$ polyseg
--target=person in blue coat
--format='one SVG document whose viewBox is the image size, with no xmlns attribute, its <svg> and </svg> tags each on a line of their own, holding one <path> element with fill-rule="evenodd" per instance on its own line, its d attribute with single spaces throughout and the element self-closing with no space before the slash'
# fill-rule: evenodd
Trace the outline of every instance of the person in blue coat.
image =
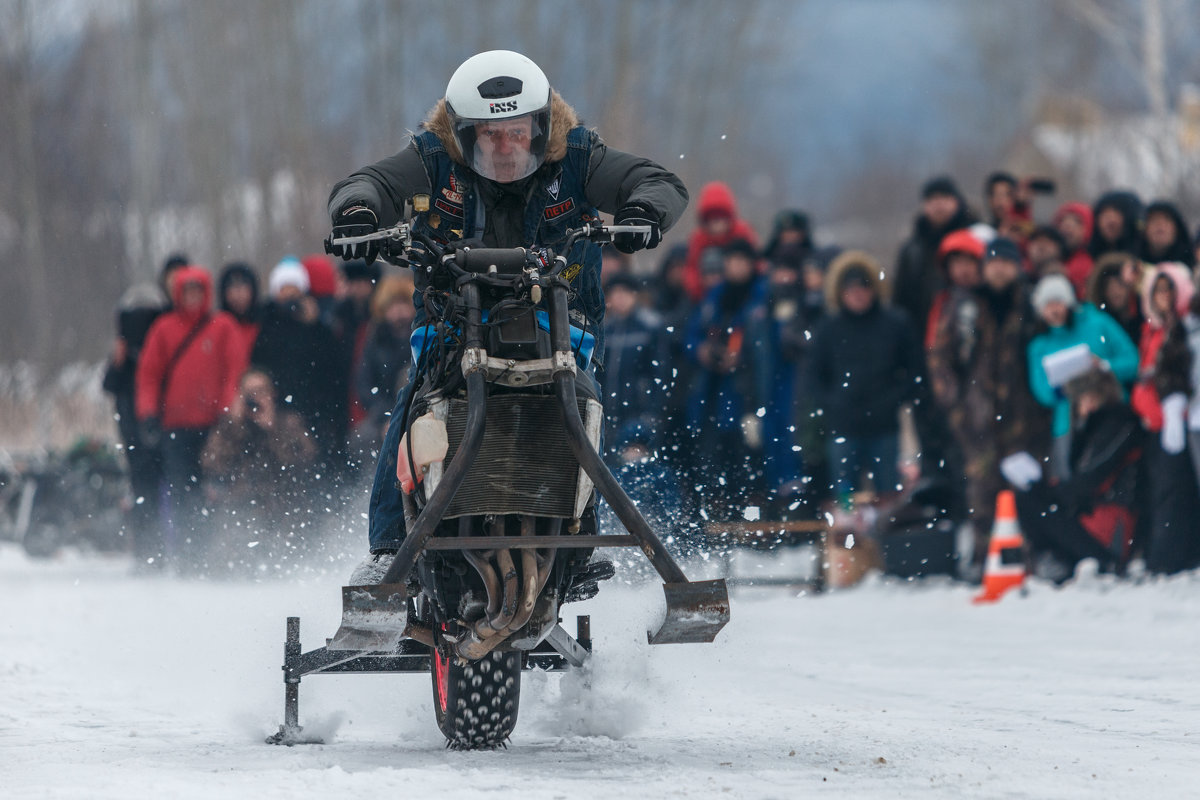
<svg viewBox="0 0 1200 800">
<path fill-rule="evenodd" d="M 718 516 L 738 517 L 743 506 L 772 499 L 779 489 L 795 482 L 798 470 L 786 421 L 788 411 L 777 402 L 778 331 L 769 313 L 767 279 L 758 270 L 758 253 L 751 243 L 736 239 L 723 249 L 723 280 L 708 293 L 690 321 L 686 340 L 687 354 L 697 368 L 688 400 L 688 423 L 696 442 L 697 462 L 693 484 L 702 486 L 703 504 Z"/>
<path fill-rule="evenodd" d="M 1036 400 L 1053 411 L 1052 429 L 1054 440 L 1051 468 L 1056 477 L 1066 478 L 1068 470 L 1069 435 L 1071 427 L 1069 402 L 1062 390 L 1062 380 L 1053 383 L 1046 367 L 1048 357 L 1072 347 L 1086 345 L 1095 362 L 1106 366 L 1126 391 L 1136 378 L 1138 370 L 1138 351 L 1122 326 L 1110 316 L 1088 303 L 1078 303 L 1071 283 L 1064 275 L 1050 274 L 1038 282 L 1031 299 L 1041 322 L 1041 329 L 1028 346 L 1028 366 L 1030 387 Z"/>
</svg>

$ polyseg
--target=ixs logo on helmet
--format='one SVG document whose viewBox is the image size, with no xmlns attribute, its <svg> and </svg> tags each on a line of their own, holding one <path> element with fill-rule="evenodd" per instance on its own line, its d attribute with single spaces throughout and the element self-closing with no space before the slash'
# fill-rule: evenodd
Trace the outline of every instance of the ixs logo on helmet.
<svg viewBox="0 0 1200 800">
<path fill-rule="evenodd" d="M 517 109 L 517 101 L 507 101 L 503 102 L 494 102 L 489 104 L 489 109 L 492 114 L 516 111 Z"/>
</svg>

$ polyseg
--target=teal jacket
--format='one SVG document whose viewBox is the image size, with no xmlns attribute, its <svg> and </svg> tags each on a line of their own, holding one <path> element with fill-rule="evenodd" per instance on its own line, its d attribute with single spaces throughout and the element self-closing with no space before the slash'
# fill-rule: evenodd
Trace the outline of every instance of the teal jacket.
<svg viewBox="0 0 1200 800">
<path fill-rule="evenodd" d="M 1075 307 L 1071 324 L 1051 329 L 1035 337 L 1027 348 L 1029 378 L 1033 395 L 1042 404 L 1053 409 L 1053 436 L 1058 437 L 1070 432 L 1070 405 L 1064 395 L 1049 384 L 1042 361 L 1045 356 L 1082 343 L 1087 345 L 1096 357 L 1106 362 L 1117 380 L 1126 388 L 1136 379 L 1138 370 L 1138 351 L 1126 332 L 1110 315 L 1087 303 Z"/>
</svg>

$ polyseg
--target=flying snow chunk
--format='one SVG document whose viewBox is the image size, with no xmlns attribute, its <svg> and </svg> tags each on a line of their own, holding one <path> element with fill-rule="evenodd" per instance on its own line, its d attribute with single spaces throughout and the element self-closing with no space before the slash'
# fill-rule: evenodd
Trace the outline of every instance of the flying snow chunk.
<svg viewBox="0 0 1200 800">
<path fill-rule="evenodd" d="M 755 413 L 758 418 L 764 418 L 766 413 L 766 407 L 759 407 Z"/>
<path fill-rule="evenodd" d="M 757 506 L 750 506 L 744 509 L 743 514 L 744 519 L 748 521 L 758 521 L 760 518 L 761 509 Z"/>
</svg>

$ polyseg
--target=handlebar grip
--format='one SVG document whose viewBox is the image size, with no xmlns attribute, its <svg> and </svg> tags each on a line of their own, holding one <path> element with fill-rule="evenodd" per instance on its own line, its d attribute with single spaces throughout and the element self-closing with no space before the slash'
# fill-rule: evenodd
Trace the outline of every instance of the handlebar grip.
<svg viewBox="0 0 1200 800">
<path fill-rule="evenodd" d="M 527 264 L 528 252 L 525 248 L 471 248 L 458 251 L 455 260 L 459 267 L 469 272 L 487 274 L 494 265 L 498 273 L 505 274 L 519 274 Z"/>
</svg>

